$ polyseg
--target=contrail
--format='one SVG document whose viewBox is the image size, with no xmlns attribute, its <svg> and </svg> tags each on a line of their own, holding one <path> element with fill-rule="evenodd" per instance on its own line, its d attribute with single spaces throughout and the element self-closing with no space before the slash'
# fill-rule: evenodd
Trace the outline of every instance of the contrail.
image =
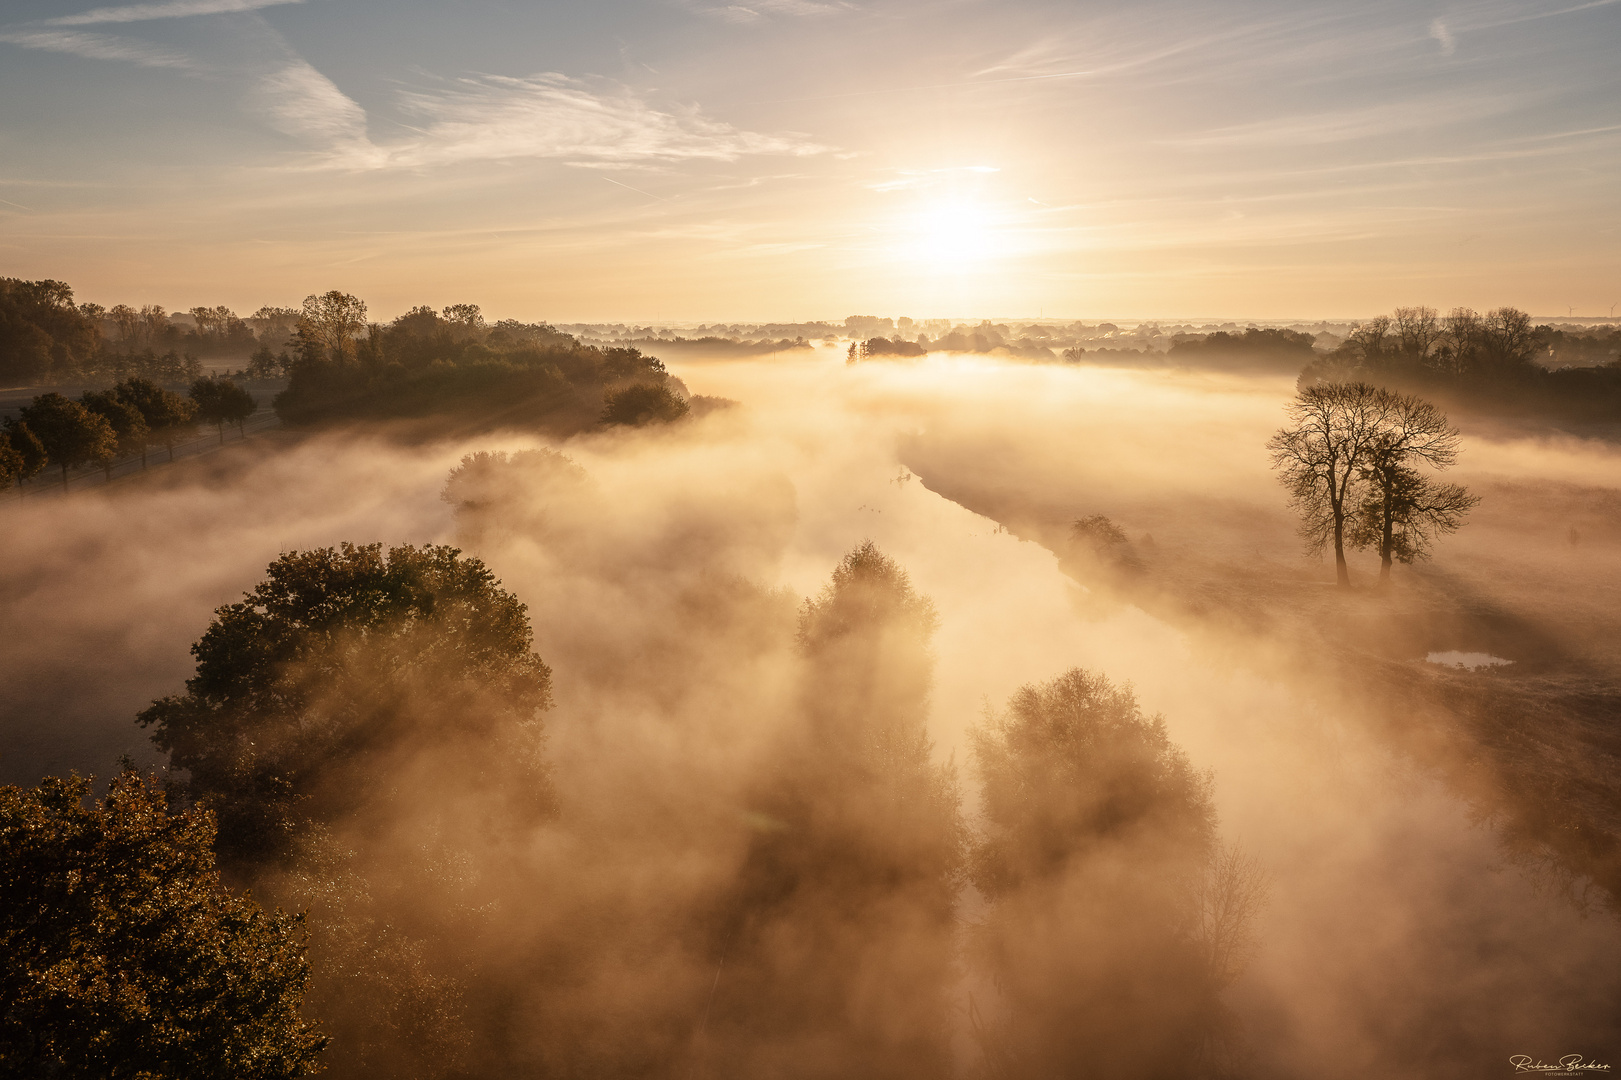
<svg viewBox="0 0 1621 1080">
<path fill-rule="evenodd" d="M 601 178 L 612 184 L 623 187 L 658 201 L 668 201 L 667 197 L 663 197 L 657 196 L 642 190 L 604 176 Z"/>
</svg>

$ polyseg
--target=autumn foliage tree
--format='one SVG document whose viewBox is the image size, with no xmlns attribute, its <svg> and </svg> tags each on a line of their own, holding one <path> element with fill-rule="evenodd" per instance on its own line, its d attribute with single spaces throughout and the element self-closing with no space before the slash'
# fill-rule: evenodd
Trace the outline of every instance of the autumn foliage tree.
<svg viewBox="0 0 1621 1080">
<path fill-rule="evenodd" d="M 150 434 L 150 428 L 141 412 L 132 404 L 110 391 L 89 391 L 82 395 L 80 401 L 90 411 L 104 418 L 112 428 L 117 438 L 118 453 L 129 454 L 139 452 L 144 456 Z M 101 459 L 109 480 L 111 476 L 112 456 Z"/>
<path fill-rule="evenodd" d="M 89 780 L 48 778 L 37 788 L 0 787 L 0 1072 L 8 1076 L 125 1078 L 287 1080 L 313 1073 L 326 1039 L 299 1011 L 308 978 L 302 917 L 262 910 L 250 897 L 223 889 L 215 868 L 213 816 L 204 809 L 170 813 L 161 784 L 128 770 L 112 781 L 104 798 L 89 804 Z"/>
<path fill-rule="evenodd" d="M 28 427 L 26 423 L 8 418 L 0 430 L 0 482 L 8 484 L 28 479 L 42 471 L 48 460 L 44 446 Z"/>
</svg>

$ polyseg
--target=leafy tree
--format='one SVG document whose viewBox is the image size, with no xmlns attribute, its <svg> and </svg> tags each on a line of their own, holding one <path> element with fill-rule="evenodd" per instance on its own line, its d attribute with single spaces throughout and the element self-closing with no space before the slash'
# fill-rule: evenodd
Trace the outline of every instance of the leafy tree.
<svg viewBox="0 0 1621 1080">
<path fill-rule="evenodd" d="M 195 430 L 196 404 L 144 378 L 130 378 L 115 386 L 112 391 L 119 399 L 133 405 L 143 416 L 153 436 L 164 444 L 172 462 L 174 443 Z M 143 468 L 147 463 L 145 446 L 142 450 Z"/>
<path fill-rule="evenodd" d="M 954 768 L 934 763 L 926 726 L 933 661 L 928 647 L 938 621 L 932 602 L 914 591 L 904 571 L 869 541 L 845 556 L 820 596 L 804 603 L 797 637 L 806 664 L 802 724 L 785 748 L 778 770 L 752 812 L 760 830 L 746 860 L 719 951 L 728 957 L 713 1007 L 718 1054 L 731 1056 L 715 1071 L 727 1075 L 912 1077 L 948 1074 L 955 899 L 960 887 L 966 838 Z"/>
<path fill-rule="evenodd" d="M 1354 548 L 1375 547 L 1381 556 L 1380 581 L 1388 582 L 1393 558 L 1408 563 L 1427 554 L 1434 536 L 1459 529 L 1466 514 L 1479 500 L 1457 485 L 1436 485 L 1414 467 L 1421 464 L 1438 470 L 1450 467 L 1457 459 L 1459 434 L 1438 407 L 1416 396 L 1380 390 L 1376 396 L 1381 428 L 1368 445 L 1360 475 L 1364 483 L 1361 500 L 1355 509 L 1348 541 Z"/>
<path fill-rule="evenodd" d="M 638 349 L 630 347 L 608 347 L 601 350 L 600 363 L 600 377 L 608 381 L 619 379 L 645 379 L 650 377 L 656 382 L 662 380 L 667 373 L 664 363 L 656 357 L 645 355 Z"/>
<path fill-rule="evenodd" d="M 268 379 L 280 377 L 286 373 L 288 358 L 285 352 L 279 357 L 273 353 L 268 345 L 261 344 L 259 348 L 251 354 L 246 371 L 247 377 L 253 379 Z"/>
<path fill-rule="evenodd" d="M 1040 686 L 1026 686 L 970 735 L 982 785 L 985 830 L 971 852 L 971 878 L 989 905 L 973 934 L 970 954 L 1001 998 L 992 1014 L 973 1013 L 988 1075 L 1035 1080 L 1057 1076 L 1159 1077 L 1208 1075 L 1228 1033 L 1218 993 L 1239 973 L 1248 915 L 1260 900 L 1257 872 L 1240 858 L 1220 855 L 1210 775 L 1197 772 L 1167 736 L 1162 719 L 1145 717 L 1129 689 L 1116 688 L 1102 675 L 1074 669 Z"/>
<path fill-rule="evenodd" d="M 74 304 L 72 289 L 66 283 L 53 280 L 28 281 L 11 278 L 0 278 L 0 379 L 34 379 L 54 371 L 72 371 L 91 358 L 101 346 L 100 333 L 95 322 Z"/>
<path fill-rule="evenodd" d="M 219 814 L 221 851 L 238 858 L 278 856 L 307 821 L 333 820 L 359 802 L 377 757 L 408 743 L 430 745 L 443 755 L 481 755 L 493 778 L 507 772 L 522 804 L 511 808 L 517 820 L 529 820 L 550 806 L 545 770 L 535 757 L 538 714 L 550 704 L 550 670 L 531 650 L 531 632 L 524 605 L 504 591 L 483 564 L 448 547 L 345 546 L 285 554 L 269 566 L 266 578 L 240 602 L 217 609 L 214 621 L 192 650 L 199 663 L 184 695 L 163 698 L 139 714 L 139 724 L 154 728 L 154 740 L 191 778 L 180 787 L 191 799 L 209 798 Z"/>
<path fill-rule="evenodd" d="M 19 481 L 25 464 L 22 454 L 14 448 L 9 438 L 0 436 L 0 485 L 8 487 Z"/>
<path fill-rule="evenodd" d="M 313 294 L 305 298 L 297 329 L 299 340 L 308 347 L 304 357 L 309 360 L 315 353 L 337 363 L 352 360 L 356 354 L 356 338 L 366 327 L 366 304 L 358 298 L 337 290 L 332 290 L 322 294 Z"/>
<path fill-rule="evenodd" d="M 215 423 L 219 433 L 220 444 L 223 444 L 223 429 L 226 423 L 235 423 L 245 431 L 244 422 L 259 407 L 251 394 L 227 379 L 204 378 L 194 381 L 190 389 L 191 400 L 196 404 L 198 419 Z"/>
<path fill-rule="evenodd" d="M 236 1077 L 252 1080 L 287 1080 L 312 1073 L 326 1039 L 298 1013 L 308 978 L 302 917 L 262 911 L 250 897 L 223 890 L 213 856 L 214 822 L 206 809 L 170 814 L 162 788 L 131 770 L 114 779 L 102 801 L 86 806 L 89 780 L 48 778 L 36 789 L 0 788 L 0 1070 L 10 1076 L 56 1076 L 175 1080 Z"/>
<path fill-rule="evenodd" d="M 81 396 L 81 403 L 90 411 L 106 419 L 117 436 L 119 452 L 129 454 L 140 452 L 144 458 L 150 431 L 143 415 L 135 406 L 120 398 L 113 391 L 89 391 Z M 107 478 L 111 480 L 111 467 L 113 459 L 109 456 L 102 459 Z"/>
<path fill-rule="evenodd" d="M 605 395 L 601 422 L 605 424 L 639 426 L 652 422 L 671 422 L 687 415 L 690 405 L 665 386 L 656 384 L 639 383 Z"/>
<path fill-rule="evenodd" d="M 1176 341 L 1166 354 L 1173 359 L 1192 359 L 1198 362 L 1229 367 L 1278 364 L 1297 364 L 1312 358 L 1314 342 L 1312 335 L 1286 329 L 1250 327 L 1240 335 L 1219 330 L 1204 337 Z"/>
<path fill-rule="evenodd" d="M 1332 541 L 1338 585 L 1348 587 L 1349 577 L 1345 554 L 1347 520 L 1355 509 L 1354 492 L 1374 441 L 1381 436 L 1385 404 L 1380 391 L 1367 383 L 1331 383 L 1303 388 L 1286 408 L 1292 425 L 1278 431 L 1268 443 L 1273 465 L 1290 494 L 1292 504 L 1301 517 L 1300 533 L 1310 551 L 1320 552 Z"/>
<path fill-rule="evenodd" d="M 35 397 L 32 404 L 19 410 L 20 419 L 36 434 L 43 445 L 51 463 L 61 467 L 64 489 L 68 482 L 68 470 L 90 462 L 110 459 L 117 451 L 117 437 L 111 424 L 103 417 L 89 411 L 81 404 L 54 392 Z"/>
<path fill-rule="evenodd" d="M 8 484 L 13 481 L 18 482 L 38 474 L 45 466 L 48 460 L 44 446 L 28 427 L 26 423 L 8 418 L 0 432 L 0 474 Z"/>
</svg>

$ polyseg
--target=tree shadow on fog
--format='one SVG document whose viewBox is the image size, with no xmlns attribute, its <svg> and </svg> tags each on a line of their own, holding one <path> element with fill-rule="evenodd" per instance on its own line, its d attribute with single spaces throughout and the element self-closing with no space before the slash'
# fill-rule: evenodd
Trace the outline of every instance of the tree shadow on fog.
<svg viewBox="0 0 1621 1080">
<path fill-rule="evenodd" d="M 1240 1032 L 1220 993 L 1239 975 L 1250 948 L 1250 921 L 1265 900 L 1266 886 L 1255 862 L 1217 844 L 1212 777 L 1198 772 L 1167 738 L 1162 719 L 1144 717 L 1130 691 L 1113 687 L 1105 677 L 1075 669 L 1039 686 L 1026 686 L 973 733 L 974 756 L 983 780 L 985 831 L 971 854 L 971 879 L 987 901 L 987 913 L 969 934 L 971 965 L 991 980 L 997 999 L 983 1014 L 975 1003 L 974 1031 L 982 1053 L 978 1074 L 991 1080 L 1087 1075 L 1136 1078 L 1229 1076 L 1241 1062 Z"/>
<path fill-rule="evenodd" d="M 805 601 L 797 640 L 804 660 L 800 710 L 750 808 L 755 833 L 732 893 L 716 916 L 717 982 L 698 1053 L 697 1075 L 936 1077 L 949 1073 L 955 906 L 965 842 L 954 767 L 934 764 L 925 730 L 933 661 L 928 646 L 938 621 L 931 603 L 913 591 L 904 572 L 868 541 L 846 556 L 819 598 Z"/>
</svg>

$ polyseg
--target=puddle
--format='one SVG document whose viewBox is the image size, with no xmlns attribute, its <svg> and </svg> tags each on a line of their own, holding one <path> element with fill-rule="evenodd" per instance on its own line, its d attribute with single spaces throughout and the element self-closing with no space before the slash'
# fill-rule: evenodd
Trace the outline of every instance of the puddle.
<svg viewBox="0 0 1621 1080">
<path fill-rule="evenodd" d="M 1474 670 L 1482 668 L 1512 664 L 1513 661 L 1482 652 L 1445 651 L 1447 652 L 1430 652 L 1425 659 L 1429 663 Z"/>
</svg>

